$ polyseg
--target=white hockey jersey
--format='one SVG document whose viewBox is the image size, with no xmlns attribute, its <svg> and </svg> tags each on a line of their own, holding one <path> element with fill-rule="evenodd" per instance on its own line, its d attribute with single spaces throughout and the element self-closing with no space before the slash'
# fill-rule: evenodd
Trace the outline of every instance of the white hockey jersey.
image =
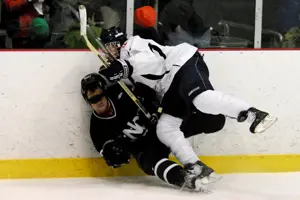
<svg viewBox="0 0 300 200">
<path fill-rule="evenodd" d="M 183 65 L 197 52 L 197 48 L 189 44 L 185 43 L 180 44 L 176 46 L 162 46 L 152 40 L 147 39 L 143 39 L 138 36 L 133 36 L 128 39 L 123 45 L 120 52 L 120 58 L 129 62 L 133 67 L 133 72 L 132 77 L 136 82 L 140 82 L 150 87 L 160 94 L 161 98 L 169 88 L 173 79 L 175 75 L 182 65 Z"/>
</svg>

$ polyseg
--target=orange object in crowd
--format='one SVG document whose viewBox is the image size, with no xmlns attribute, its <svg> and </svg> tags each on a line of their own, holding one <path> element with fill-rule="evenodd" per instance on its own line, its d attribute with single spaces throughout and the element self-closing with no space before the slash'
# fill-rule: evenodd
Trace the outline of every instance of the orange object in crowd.
<svg viewBox="0 0 300 200">
<path fill-rule="evenodd" d="M 3 0 L 3 3 L 9 11 L 14 11 L 19 9 L 26 5 L 27 5 L 27 1 L 25 0 Z"/>
<path fill-rule="evenodd" d="M 135 10 L 135 23 L 143 27 L 147 28 L 154 27 L 156 23 L 156 12 L 154 8 L 150 6 L 144 6 Z"/>
<path fill-rule="evenodd" d="M 19 20 L 20 30 L 16 34 L 17 37 L 29 37 L 29 27 L 31 23 L 34 18 L 35 17 L 26 14 L 21 16 L 20 15 Z"/>
</svg>

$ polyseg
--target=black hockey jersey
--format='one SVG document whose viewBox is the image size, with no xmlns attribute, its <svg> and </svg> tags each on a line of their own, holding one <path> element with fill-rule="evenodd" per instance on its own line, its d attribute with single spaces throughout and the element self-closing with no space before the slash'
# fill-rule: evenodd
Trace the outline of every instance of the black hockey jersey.
<svg viewBox="0 0 300 200">
<path fill-rule="evenodd" d="M 123 131 L 127 123 L 133 120 L 134 117 L 139 113 L 141 113 L 136 105 L 118 84 L 108 87 L 107 96 L 113 107 L 114 111 L 114 116 L 105 118 L 99 116 L 94 112 L 91 117 L 90 128 L 90 135 L 96 149 L 99 153 L 102 150 L 103 144 L 109 140 L 112 140 L 124 135 Z M 143 85 L 137 85 L 139 86 L 137 90 L 133 90 L 133 93 L 139 98 L 142 103 L 150 113 L 156 112 L 158 101 L 157 103 L 155 92 L 147 86 Z M 144 114 L 139 114 L 140 116 Z"/>
</svg>

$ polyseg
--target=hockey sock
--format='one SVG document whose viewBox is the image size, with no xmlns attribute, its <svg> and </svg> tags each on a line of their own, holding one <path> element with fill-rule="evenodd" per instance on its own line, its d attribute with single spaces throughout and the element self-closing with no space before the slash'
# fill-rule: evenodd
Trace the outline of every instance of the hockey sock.
<svg viewBox="0 0 300 200">
<path fill-rule="evenodd" d="M 243 111 L 247 110 L 251 107 L 248 103 L 243 100 L 237 98 L 227 94 L 225 94 L 219 91 L 207 90 L 200 94 L 194 98 L 193 103 L 198 110 L 202 112 L 207 114 L 211 114 L 215 115 L 222 114 L 233 118 L 237 118 L 240 112 Z"/>
<path fill-rule="evenodd" d="M 180 187 L 184 184 L 185 180 L 185 173 L 182 167 L 176 163 L 172 161 L 167 159 L 168 158 L 164 158 L 157 162 L 154 168 L 154 174 L 159 178 L 167 183 Z"/>
<path fill-rule="evenodd" d="M 183 132 L 180 130 L 180 126 L 182 122 L 182 119 L 174 117 L 170 115 L 163 113 L 160 118 L 157 125 L 157 135 L 160 141 L 168 147 L 169 147 L 171 151 L 182 165 L 185 165 L 189 163 L 194 163 L 198 161 L 199 160 L 190 143 L 184 136 Z"/>
</svg>

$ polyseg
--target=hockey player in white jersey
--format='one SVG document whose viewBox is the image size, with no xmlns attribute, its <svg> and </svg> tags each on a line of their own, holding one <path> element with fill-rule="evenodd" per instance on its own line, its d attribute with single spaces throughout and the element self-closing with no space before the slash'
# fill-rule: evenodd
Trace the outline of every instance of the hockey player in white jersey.
<svg viewBox="0 0 300 200">
<path fill-rule="evenodd" d="M 161 106 L 164 110 L 158 122 L 157 129 L 158 138 L 167 146 L 168 146 L 179 161 L 194 176 L 203 176 L 203 167 L 189 142 L 185 139 L 180 129 L 182 123 L 186 116 L 191 114 L 195 108 L 203 113 L 211 115 L 217 115 L 221 114 L 237 120 L 237 122 L 244 122 L 248 121 L 250 124 L 250 132 L 255 133 L 259 133 L 265 131 L 278 119 L 271 116 L 266 112 L 259 110 L 243 100 L 214 89 L 209 79 L 209 71 L 204 61 L 197 48 L 186 43 L 183 43 L 176 46 L 162 46 L 151 40 L 143 39 L 138 36 L 134 36 L 127 39 L 125 35 L 119 27 L 113 27 L 108 30 L 104 30 L 101 35 L 101 39 L 105 44 L 107 49 L 111 51 L 118 59 L 111 62 L 110 67 L 98 72 L 112 82 L 131 77 L 136 81 L 147 85 L 154 89 L 162 98 Z M 209 183 L 210 174 L 206 174 L 205 176 Z"/>
</svg>

